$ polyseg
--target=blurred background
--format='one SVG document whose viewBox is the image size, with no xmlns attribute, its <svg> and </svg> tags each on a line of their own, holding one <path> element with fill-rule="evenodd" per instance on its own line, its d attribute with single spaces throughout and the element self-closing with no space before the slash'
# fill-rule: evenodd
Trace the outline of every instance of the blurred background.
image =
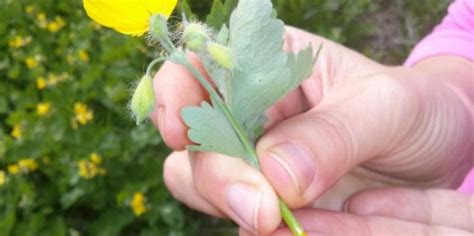
<svg viewBox="0 0 474 236">
<path fill-rule="evenodd" d="M 136 127 L 126 108 L 131 88 L 142 75 L 148 62 L 157 52 L 147 47 L 143 39 L 124 36 L 95 24 L 85 15 L 80 1 L 43 0 L 0 0 L 0 235 L 182 235 L 234 235 L 237 231 L 231 222 L 210 218 L 188 209 L 174 200 L 163 185 L 162 164 L 170 150 L 164 146 L 158 132 L 148 123 Z M 279 16 L 287 23 L 324 36 L 346 45 L 380 62 L 396 65 L 402 63 L 415 43 L 432 29 L 446 12 L 449 0 L 390 0 L 273 0 Z M 193 12 L 203 20 L 210 9 L 211 1 L 188 0 Z"/>
</svg>

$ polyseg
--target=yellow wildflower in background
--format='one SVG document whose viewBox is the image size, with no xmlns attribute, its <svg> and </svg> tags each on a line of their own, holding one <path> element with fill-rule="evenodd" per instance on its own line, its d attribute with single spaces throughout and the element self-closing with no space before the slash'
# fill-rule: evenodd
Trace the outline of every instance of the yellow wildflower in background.
<svg viewBox="0 0 474 236">
<path fill-rule="evenodd" d="M 23 159 L 19 161 L 18 162 L 18 166 L 22 172 L 27 172 L 36 171 L 34 170 L 38 169 L 38 165 L 36 161 L 30 158 L 26 158 L 28 159 Z"/>
<path fill-rule="evenodd" d="M 86 50 L 82 49 L 78 51 L 78 57 L 81 61 L 85 62 L 88 62 L 90 58 L 89 59 L 89 55 Z"/>
<path fill-rule="evenodd" d="M 42 90 L 46 88 L 46 81 L 44 77 L 41 76 L 37 78 L 36 81 L 36 85 L 37 89 Z"/>
<path fill-rule="evenodd" d="M 56 85 L 59 80 L 59 76 L 56 76 L 58 75 L 52 73 L 48 73 L 47 85 L 49 86 L 53 86 Z"/>
<path fill-rule="evenodd" d="M 62 17 L 58 16 L 56 16 L 54 21 L 48 22 L 46 27 L 48 31 L 54 33 L 58 31 L 64 27 L 66 23 Z"/>
<path fill-rule="evenodd" d="M 159 14 L 169 17 L 177 4 L 177 0 L 122 0 L 118 2 L 115 0 L 103 0 L 99 1 L 95 0 L 83 0 L 83 4 L 88 16 L 101 25 L 112 28 L 123 34 L 136 36 L 140 36 L 147 32 L 149 27 L 149 20 L 152 15 Z"/>
<path fill-rule="evenodd" d="M 26 37 L 18 36 L 14 36 L 16 37 L 11 38 L 8 43 L 10 48 L 14 48 L 14 49 L 23 47 L 31 43 L 32 39 L 30 36 Z"/>
<path fill-rule="evenodd" d="M 94 152 L 89 157 L 90 161 L 85 159 L 80 160 L 78 163 L 79 174 L 82 178 L 86 179 L 90 179 L 98 175 L 105 175 L 106 173 L 106 169 L 101 167 L 101 165 L 102 159 L 100 155 Z"/>
<path fill-rule="evenodd" d="M 40 60 L 40 56 L 38 55 L 34 56 L 30 56 L 25 59 L 25 63 L 28 68 L 31 69 L 36 68 L 39 64 Z"/>
<path fill-rule="evenodd" d="M 21 139 L 23 135 L 23 132 L 20 124 L 15 124 L 13 127 L 12 131 L 11 132 L 11 136 L 16 139 Z"/>
<path fill-rule="evenodd" d="M 8 165 L 8 172 L 13 175 L 14 175 L 18 174 L 19 170 L 20 170 L 17 164 L 10 164 L 12 165 Z"/>
<path fill-rule="evenodd" d="M 51 107 L 51 104 L 46 102 L 47 103 L 41 103 L 37 104 L 37 113 L 39 116 L 43 116 L 47 115 L 50 111 Z"/>
<path fill-rule="evenodd" d="M 34 12 L 35 8 L 33 5 L 29 5 L 25 7 L 25 12 L 28 14 L 32 14 Z"/>
<path fill-rule="evenodd" d="M 76 102 L 74 105 L 74 112 L 75 114 L 74 121 L 78 122 L 80 125 L 84 125 L 86 124 L 93 119 L 93 114 L 92 110 L 89 109 L 86 104 L 80 102 Z"/>
<path fill-rule="evenodd" d="M 97 164 L 101 164 L 102 162 L 102 158 L 98 153 L 94 152 L 92 154 L 91 152 L 90 158 L 91 162 Z"/>
<path fill-rule="evenodd" d="M 38 22 L 38 26 L 43 29 L 47 27 L 47 25 L 46 14 L 43 12 L 41 12 L 36 15 L 36 18 Z"/>
<path fill-rule="evenodd" d="M 146 207 L 145 205 L 146 199 L 142 192 L 135 192 L 130 203 L 130 205 L 133 211 L 136 216 L 139 216 L 146 212 Z"/>
<path fill-rule="evenodd" d="M 2 186 L 6 183 L 7 179 L 6 174 L 3 170 L 0 170 L 0 186 Z"/>
</svg>

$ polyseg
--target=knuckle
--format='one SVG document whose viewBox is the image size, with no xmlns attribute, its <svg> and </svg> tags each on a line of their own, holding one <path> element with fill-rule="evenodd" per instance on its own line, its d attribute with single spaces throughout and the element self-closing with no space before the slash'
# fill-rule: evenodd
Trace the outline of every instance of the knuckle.
<svg viewBox="0 0 474 236">
<path fill-rule="evenodd" d="M 373 87 L 377 98 L 381 98 L 380 101 L 384 101 L 388 103 L 387 105 L 396 108 L 402 105 L 406 108 L 407 106 L 416 107 L 420 106 L 421 99 L 420 92 L 416 90 L 416 86 L 413 86 L 404 79 L 400 79 L 390 74 L 384 74 L 374 78 L 370 81 L 372 89 Z"/>
<path fill-rule="evenodd" d="M 315 113 L 314 116 L 311 120 L 317 124 L 313 127 L 318 127 L 319 132 L 321 132 L 325 137 L 329 137 L 326 140 L 328 146 L 337 147 L 333 151 L 337 153 L 331 153 L 331 156 L 342 158 L 339 160 L 341 165 L 345 169 L 349 169 L 352 165 L 356 155 L 354 133 L 348 128 L 350 127 L 347 121 L 344 117 L 344 113 L 335 112 L 335 111 L 330 110 L 328 111 L 323 111 Z"/>
</svg>

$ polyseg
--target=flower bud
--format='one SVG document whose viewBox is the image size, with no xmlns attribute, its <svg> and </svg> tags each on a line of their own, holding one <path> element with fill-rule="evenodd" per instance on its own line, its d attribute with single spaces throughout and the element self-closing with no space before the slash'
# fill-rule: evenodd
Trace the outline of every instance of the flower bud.
<svg viewBox="0 0 474 236">
<path fill-rule="evenodd" d="M 145 75 L 141 80 L 135 90 L 130 104 L 130 108 L 134 117 L 136 121 L 137 125 L 139 124 L 149 116 L 153 109 L 155 102 L 155 96 L 154 92 L 152 79 L 149 75 Z"/>
<path fill-rule="evenodd" d="M 166 37 L 168 37 L 168 33 L 167 19 L 162 15 L 158 14 L 156 15 L 152 15 L 150 19 L 150 27 L 149 31 L 154 39 L 160 41 Z"/>
<path fill-rule="evenodd" d="M 188 25 L 187 25 L 183 33 L 183 37 L 182 38 L 187 48 L 193 51 L 196 51 L 201 50 L 205 48 L 205 44 L 209 39 L 209 37 L 204 26 L 200 24 L 196 23 L 192 23 Z"/>
<path fill-rule="evenodd" d="M 234 60 L 232 56 L 232 54 L 229 48 L 223 45 L 217 43 L 211 42 L 207 44 L 207 50 L 209 54 L 216 63 L 223 67 L 227 69 L 233 69 L 235 65 Z"/>
</svg>

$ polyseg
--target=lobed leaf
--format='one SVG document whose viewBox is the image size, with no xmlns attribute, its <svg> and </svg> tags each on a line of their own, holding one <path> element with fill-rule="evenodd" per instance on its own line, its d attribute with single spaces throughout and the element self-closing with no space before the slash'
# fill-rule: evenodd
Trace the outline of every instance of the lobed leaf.
<svg viewBox="0 0 474 236">
<path fill-rule="evenodd" d="M 231 156 L 240 157 L 245 157 L 245 150 L 238 137 L 229 123 L 227 118 L 221 110 L 212 106 L 206 102 L 202 102 L 201 106 L 197 107 L 187 107 L 182 110 L 181 115 L 184 121 L 190 128 L 188 132 L 188 137 L 194 142 L 201 145 L 191 145 L 187 146 L 187 149 L 193 151 L 207 151 L 216 152 Z"/>
<path fill-rule="evenodd" d="M 309 47 L 296 54 L 282 52 L 285 27 L 281 20 L 276 19 L 270 0 L 240 0 L 237 6 L 230 17 L 229 28 L 223 25 L 217 38 L 230 52 L 234 64 L 232 69 L 224 69 L 218 66 L 208 55 L 198 53 L 208 74 L 214 82 L 233 116 L 249 140 L 244 141 L 254 143 L 263 130 L 262 125 L 265 119 L 264 111 L 296 87 L 311 74 L 314 64 L 312 47 Z M 189 146 L 188 150 L 217 152 L 228 155 L 241 157 L 245 159 L 248 154 L 243 147 L 242 142 L 239 138 L 223 112 L 205 102 L 199 107 L 185 108 L 182 113 L 184 121 L 190 128 L 188 135 L 192 141 L 199 145 Z M 218 0 L 213 8 L 222 10 L 223 4 Z M 216 19 L 221 16 L 215 14 L 207 19 Z"/>
</svg>

